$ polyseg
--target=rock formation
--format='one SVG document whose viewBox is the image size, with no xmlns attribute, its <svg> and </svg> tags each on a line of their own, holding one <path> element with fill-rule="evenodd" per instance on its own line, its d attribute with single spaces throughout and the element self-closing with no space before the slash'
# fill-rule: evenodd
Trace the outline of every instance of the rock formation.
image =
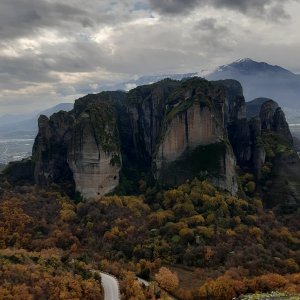
<svg viewBox="0 0 300 300">
<path fill-rule="evenodd" d="M 68 143 L 72 136 L 72 126 L 74 122 L 74 117 L 70 114 L 64 111 L 52 115 L 49 120 L 46 116 L 40 115 L 38 122 L 39 132 L 34 142 L 32 160 L 34 163 L 34 175 L 35 183 L 42 185 L 46 185 L 55 184 L 59 185 L 68 192 L 71 192 L 76 187 L 73 179 L 73 175 L 66 160 L 68 148 Z"/>
<path fill-rule="evenodd" d="M 231 146 L 227 141 L 227 133 L 226 122 L 240 117 L 243 101 L 241 85 L 234 81 L 228 81 L 212 83 L 200 78 L 178 81 L 167 79 L 152 85 L 139 87 L 127 93 L 121 92 L 108 92 L 87 96 L 77 100 L 72 112 L 60 112 L 48 118 L 42 115 L 39 120 L 39 132 L 33 149 L 34 175 L 36 183 L 43 185 L 57 184 L 65 188 L 78 191 L 84 198 L 98 198 L 118 187 L 120 170 L 124 180 L 132 181 L 134 186 L 142 173 L 164 185 L 172 185 L 181 183 L 196 176 L 201 176 L 210 179 L 218 186 L 233 193 L 237 193 L 237 184 L 235 170 L 235 160 Z M 185 170 L 177 170 L 175 176 L 167 174 L 166 170 L 171 169 L 177 164 L 186 164 Z"/>
<path fill-rule="evenodd" d="M 115 93 L 104 93 L 94 96 L 89 95 L 79 100 L 75 103 L 74 110 L 70 112 L 59 112 L 48 118 L 44 116 L 40 116 L 39 121 L 39 132 L 33 148 L 33 160 L 35 164 L 34 174 L 35 182 L 41 185 L 45 185 L 58 184 L 68 191 L 78 191 L 86 198 L 93 198 L 100 197 L 114 189 L 118 184 L 119 173 L 121 165 L 121 154 L 119 148 L 119 138 L 114 103 L 126 93 Z"/>
<path fill-rule="evenodd" d="M 178 185 L 188 179 L 206 174 L 217 186 L 234 194 L 237 192 L 237 186 L 234 168 L 235 162 L 230 145 L 226 145 L 226 127 L 224 127 L 226 114 L 223 112 L 232 104 L 228 96 L 227 89 L 219 85 L 210 83 L 197 79 L 193 79 L 185 85 L 173 95 L 169 98 L 174 105 L 166 114 L 164 125 L 155 155 L 156 176 L 159 182 L 169 185 Z"/>
<path fill-rule="evenodd" d="M 95 198 L 100 197 L 112 191 L 119 184 L 119 174 L 121 166 L 121 156 L 119 144 L 119 137 L 114 106 L 108 101 L 99 99 L 99 101 L 91 105 L 81 113 L 77 117 L 73 126 L 72 135 L 71 139 L 68 145 L 68 154 L 67 161 L 72 172 L 77 191 L 81 193 L 84 198 Z"/>
<path fill-rule="evenodd" d="M 152 186 L 157 185 L 168 187 L 183 183 L 196 177 L 212 181 L 216 186 L 233 194 L 238 193 L 236 162 L 243 172 L 254 173 L 258 191 L 268 199 L 274 196 L 270 191 L 270 185 L 281 186 L 282 181 L 276 179 L 279 168 L 290 170 L 286 174 L 294 174 L 300 163 L 298 157 L 292 149 L 293 141 L 283 113 L 277 103 L 269 99 L 257 99 L 251 103 L 245 103 L 242 87 L 237 81 L 229 80 L 211 82 L 196 77 L 179 81 L 168 79 L 150 85 L 137 87 L 129 92 L 104 92 L 94 95 L 89 95 L 76 100 L 73 111 L 56 113 L 49 118 L 42 115 L 39 119 L 39 131 L 33 149 L 32 166 L 27 164 L 27 172 L 34 168 L 34 181 L 40 185 L 57 185 L 70 194 L 78 192 L 85 198 L 98 198 L 116 189 L 122 193 L 138 192 L 138 182 L 142 179 Z M 299 202 L 298 188 L 293 185 L 289 203 Z M 279 203 L 275 199 L 270 205 Z"/>
<path fill-rule="evenodd" d="M 230 143 L 233 147 L 235 155 L 238 164 L 242 169 L 255 175 L 258 190 L 264 198 L 266 205 L 271 207 L 279 205 L 284 209 L 290 208 L 300 204 L 300 177 L 299 173 L 300 169 L 300 160 L 293 148 L 293 139 L 291 134 L 283 112 L 276 102 L 270 99 L 264 98 L 260 98 L 246 103 L 247 117 L 229 124 L 228 130 Z"/>
</svg>

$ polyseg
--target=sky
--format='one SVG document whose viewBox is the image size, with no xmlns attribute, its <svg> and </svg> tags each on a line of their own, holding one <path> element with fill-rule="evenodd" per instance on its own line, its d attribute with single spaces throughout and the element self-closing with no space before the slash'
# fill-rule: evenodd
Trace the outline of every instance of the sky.
<svg viewBox="0 0 300 300">
<path fill-rule="evenodd" d="M 279 65 L 300 74 L 300 34 L 300 0 L 121 0 L 0 0 L 0 115 L 25 113 L 50 107 L 58 103 L 69 102 L 87 93 L 97 93 L 105 86 L 118 82 L 129 81 L 142 75 L 198 72 L 204 70 L 211 70 L 219 66 L 244 57 Z"/>
</svg>

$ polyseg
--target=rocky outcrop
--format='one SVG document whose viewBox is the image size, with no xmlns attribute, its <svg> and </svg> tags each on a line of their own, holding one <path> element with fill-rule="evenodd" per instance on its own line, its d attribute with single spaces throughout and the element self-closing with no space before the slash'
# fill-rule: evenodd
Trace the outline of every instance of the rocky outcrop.
<svg viewBox="0 0 300 300">
<path fill-rule="evenodd" d="M 67 162 L 67 158 L 68 144 L 72 136 L 72 128 L 74 121 L 74 117 L 70 114 L 66 112 L 60 112 L 52 115 L 49 120 L 46 116 L 40 115 L 38 122 L 39 132 L 35 140 L 32 159 L 34 163 L 34 177 L 36 183 L 43 186 L 46 185 L 56 184 L 60 186 L 69 193 L 72 194 L 75 188 L 75 186 L 72 173 Z"/>
<path fill-rule="evenodd" d="M 41 185 L 57 185 L 74 196 L 76 190 L 85 198 L 99 198 L 117 188 L 120 193 L 138 192 L 138 182 L 142 179 L 150 185 L 159 184 L 166 187 L 175 186 L 197 177 L 209 180 L 222 189 L 234 194 L 238 191 L 236 168 L 236 161 L 243 171 L 255 174 L 258 192 L 269 195 L 264 182 L 270 183 L 271 177 L 266 178 L 266 172 L 273 166 L 272 171 L 278 169 L 278 165 L 282 166 L 282 160 L 292 169 L 292 164 L 297 165 L 297 157 L 283 156 L 279 159 L 280 151 L 290 150 L 292 139 L 283 113 L 277 103 L 269 99 L 261 100 L 246 105 L 241 85 L 233 80 L 210 82 L 200 78 L 193 78 L 180 81 L 166 79 L 155 84 L 139 87 L 129 92 L 105 92 L 95 95 L 88 95 L 77 100 L 71 112 L 60 112 L 50 117 L 41 116 L 39 120 L 39 133 L 36 139 L 33 151 L 34 181 Z M 251 106 L 251 117 L 245 108 Z"/>
<path fill-rule="evenodd" d="M 229 123 L 228 128 L 229 138 L 234 150 L 235 155 L 238 163 L 241 167 L 246 167 L 252 170 L 258 180 L 261 180 L 261 168 L 265 162 L 266 154 L 265 147 L 262 140 L 262 136 L 267 133 L 274 133 L 287 138 L 289 142 L 293 142 L 290 134 L 287 122 L 281 109 L 275 101 L 265 98 L 260 98 L 246 104 L 248 120 L 246 117 Z"/>
<path fill-rule="evenodd" d="M 232 122 L 234 122 L 238 120 L 244 119 L 246 115 L 246 112 L 245 99 L 243 95 L 243 89 L 241 85 L 238 81 L 232 80 L 227 80 L 229 79 L 225 80 L 216 81 L 213 83 L 219 86 L 224 89 L 225 95 L 224 117 L 224 121 L 225 127 Z"/>
<path fill-rule="evenodd" d="M 34 176 L 37 183 L 43 185 L 57 184 L 71 190 L 80 192 L 83 197 L 88 198 L 100 197 L 116 188 L 118 184 L 126 182 L 126 190 L 131 181 L 133 188 L 141 178 L 153 179 L 164 185 L 174 185 L 196 177 L 206 178 L 212 181 L 219 187 L 232 193 L 237 193 L 235 166 L 235 160 L 231 146 L 227 141 L 227 123 L 242 119 L 244 115 L 244 100 L 239 82 L 230 80 L 215 82 L 209 82 L 198 77 L 186 80 L 178 81 L 167 79 L 151 85 L 139 87 L 126 94 L 122 92 L 106 92 L 95 95 L 88 95 L 76 101 L 72 112 L 61 112 L 48 118 L 41 115 L 39 122 L 39 132 L 34 146 L 33 159 L 35 166 Z M 185 167 L 178 168 L 182 163 Z M 168 170 L 174 170 L 171 175 Z"/>
<path fill-rule="evenodd" d="M 248 120 L 255 119 L 253 118 L 258 118 L 261 124 L 259 130 L 266 132 L 274 132 L 282 136 L 286 137 L 289 142 L 293 144 L 293 139 L 289 129 L 289 127 L 285 117 L 284 113 L 280 107 L 279 107 L 278 103 L 271 99 L 267 98 L 258 98 L 246 103 L 247 116 Z"/>
<path fill-rule="evenodd" d="M 242 169 L 255 175 L 256 180 L 257 190 L 263 197 L 267 206 L 272 207 L 278 205 L 284 208 L 288 207 L 293 207 L 296 203 L 300 204 L 300 188 L 298 183 L 300 180 L 299 172 L 300 168 L 300 160 L 293 148 L 293 140 L 283 112 L 276 102 L 270 99 L 264 98 L 259 98 L 247 103 L 247 118 L 230 123 L 228 129 L 230 142 L 233 147 L 238 164 Z"/>
<path fill-rule="evenodd" d="M 174 104 L 172 108 L 166 113 L 165 121 L 160 140 L 155 155 L 154 164 L 156 173 L 156 177 L 161 183 L 169 185 L 178 185 L 188 179 L 199 176 L 204 176 L 214 182 L 216 186 L 232 193 L 237 193 L 237 187 L 235 170 L 235 159 L 230 145 L 226 145 L 225 141 L 227 137 L 225 124 L 225 118 L 235 118 L 232 114 L 233 109 L 229 111 L 232 99 L 228 98 L 229 93 L 226 88 L 219 83 L 214 84 L 198 79 L 194 79 L 184 85 L 181 90 L 176 92 L 175 97 L 171 94 L 170 99 Z"/>
<path fill-rule="evenodd" d="M 126 101 L 119 108 L 120 131 L 123 148 L 123 154 L 128 157 L 131 164 L 142 171 L 151 168 L 152 160 L 158 143 L 165 117 L 166 111 L 171 104 L 168 100 L 170 96 L 179 86 L 179 82 L 174 80 L 166 79 L 162 81 L 151 85 L 138 87 L 129 92 Z"/>
<path fill-rule="evenodd" d="M 118 185 L 119 172 L 121 164 L 121 154 L 119 148 L 119 138 L 116 117 L 115 102 L 119 101 L 124 93 L 121 92 L 113 93 L 102 93 L 94 96 L 89 95 L 79 100 L 75 103 L 74 110 L 70 112 L 60 112 L 48 118 L 44 116 L 39 117 L 39 132 L 33 148 L 33 159 L 35 167 L 34 172 L 35 182 L 41 185 L 49 185 L 56 184 L 69 193 L 74 194 L 76 190 L 85 198 L 98 198 L 111 191 Z"/>
<path fill-rule="evenodd" d="M 223 144 L 227 138 L 226 127 L 226 119 L 234 119 L 242 115 L 244 99 L 242 95 L 242 89 L 239 83 L 231 80 L 212 83 L 200 78 L 193 78 L 179 82 L 167 79 L 152 85 L 139 87 L 129 92 L 124 106 L 119 107 L 119 123 L 123 163 L 122 173 L 130 180 L 134 180 L 142 174 L 150 174 L 162 184 L 171 185 L 178 184 L 201 174 L 208 173 L 206 178 L 210 177 L 210 173 L 215 173 L 211 178 L 219 178 L 220 187 L 232 191 L 236 190 L 235 180 L 230 180 L 231 184 L 224 184 L 220 183 L 226 176 L 225 168 L 231 160 L 234 169 L 235 162 L 232 150 L 224 153 L 219 157 L 215 158 L 216 164 L 213 160 L 211 169 L 204 159 L 197 171 L 182 172 L 177 170 L 175 175 L 167 176 L 164 170 L 168 164 L 182 160 L 187 154 L 188 158 L 197 147 L 215 144 Z M 220 165 L 224 166 L 219 172 L 219 177 L 215 171 L 214 165 Z M 139 170 L 139 176 L 130 170 Z M 196 157 L 199 162 L 202 160 Z M 234 187 L 230 186 L 234 182 Z"/>
<path fill-rule="evenodd" d="M 73 127 L 72 137 L 68 147 L 68 155 L 67 160 L 73 175 L 77 191 L 85 198 L 98 198 L 112 191 L 119 183 L 119 173 L 121 166 L 121 155 L 119 145 L 119 138 L 116 119 L 116 114 L 113 103 L 108 102 L 104 102 L 100 100 L 99 103 L 91 105 L 88 109 L 83 111 L 77 118 Z"/>
</svg>

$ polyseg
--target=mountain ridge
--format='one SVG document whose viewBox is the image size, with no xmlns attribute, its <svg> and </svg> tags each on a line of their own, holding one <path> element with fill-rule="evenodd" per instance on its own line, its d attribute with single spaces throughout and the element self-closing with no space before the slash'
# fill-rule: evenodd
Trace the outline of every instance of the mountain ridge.
<svg viewBox="0 0 300 300">
<path fill-rule="evenodd" d="M 274 99 L 285 109 L 298 109 L 300 114 L 299 106 L 300 84 L 300 76 L 286 69 L 276 65 L 272 65 L 265 62 L 258 62 L 251 59 L 241 59 L 226 65 L 220 66 L 209 74 L 205 76 L 208 80 L 212 80 L 233 79 L 238 80 L 242 84 L 246 101 L 262 97 Z"/>
<path fill-rule="evenodd" d="M 0 137 L 6 138 L 11 136 L 18 138 L 18 137 L 29 136 L 34 137 L 37 133 L 38 129 L 37 122 L 38 118 L 41 114 L 49 116 L 58 111 L 63 110 L 71 110 L 73 107 L 73 103 L 61 103 L 54 106 L 36 113 L 27 115 L 26 113 L 22 118 L 18 115 L 8 115 L 0 117 Z M 22 120 L 14 120 L 20 118 Z"/>
<path fill-rule="evenodd" d="M 276 65 L 272 65 L 268 63 L 262 61 L 260 62 L 254 60 L 250 58 L 243 58 L 232 62 L 232 63 L 220 66 L 214 71 L 211 73 L 216 72 L 220 72 L 232 69 L 239 69 L 243 71 L 246 71 L 246 73 L 251 73 L 251 71 L 255 72 L 262 71 L 270 71 L 275 72 L 273 73 L 279 72 L 283 74 L 290 75 L 292 76 L 297 75 L 290 71 L 280 66 Z"/>
</svg>

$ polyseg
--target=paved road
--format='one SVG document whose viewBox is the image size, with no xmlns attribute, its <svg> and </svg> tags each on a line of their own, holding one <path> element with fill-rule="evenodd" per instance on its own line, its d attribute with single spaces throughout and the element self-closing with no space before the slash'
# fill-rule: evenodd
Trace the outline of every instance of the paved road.
<svg viewBox="0 0 300 300">
<path fill-rule="evenodd" d="M 141 278 L 137 277 L 137 281 L 138 280 L 140 284 L 143 284 L 147 287 L 151 284 L 147 281 Z"/>
<path fill-rule="evenodd" d="M 104 300 L 120 300 L 120 294 L 118 282 L 114 277 L 104 273 L 99 273 L 101 274 L 102 284 L 104 291 Z"/>
</svg>

